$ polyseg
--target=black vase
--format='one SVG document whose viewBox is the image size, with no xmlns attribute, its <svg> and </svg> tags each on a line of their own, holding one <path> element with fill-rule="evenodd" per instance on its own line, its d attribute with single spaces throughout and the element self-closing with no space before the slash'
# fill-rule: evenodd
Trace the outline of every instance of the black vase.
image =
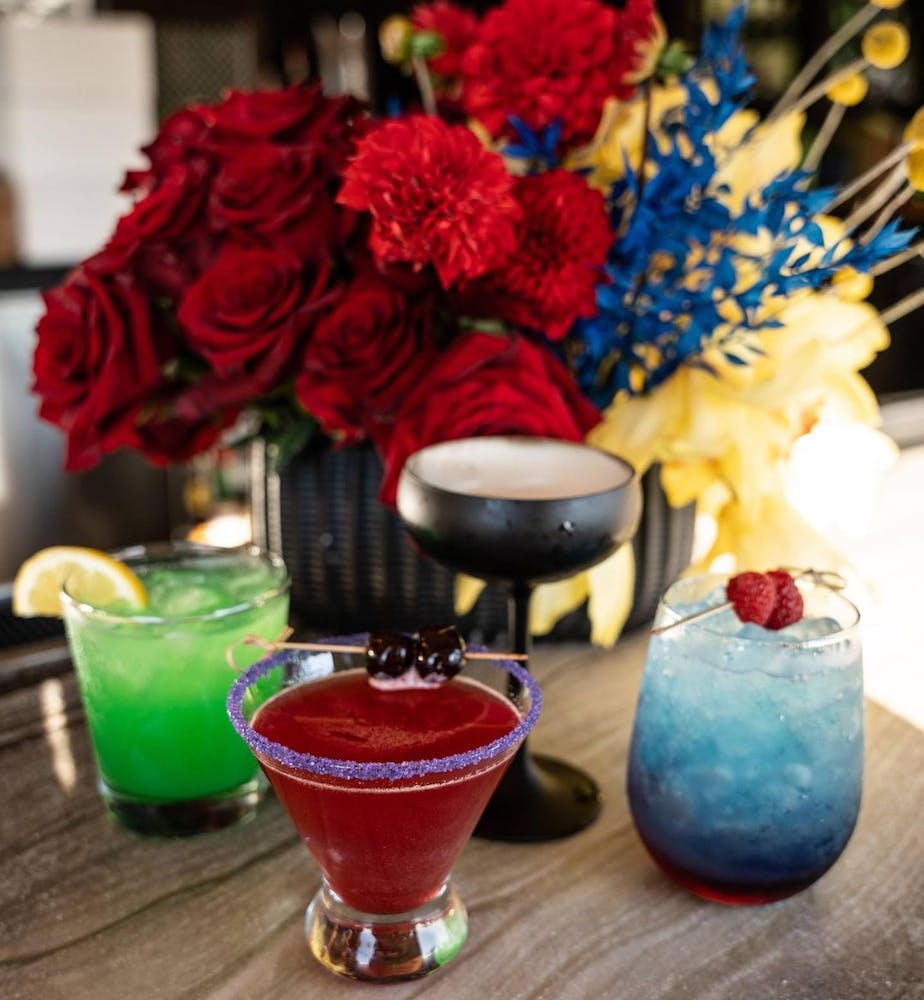
<svg viewBox="0 0 924 1000">
<path fill-rule="evenodd" d="M 296 454 L 276 475 L 268 471 L 267 448 L 259 441 L 251 450 L 252 502 L 255 541 L 282 554 L 292 576 L 291 611 L 294 625 L 303 630 L 331 634 L 390 628 L 413 630 L 424 624 L 456 622 L 471 642 L 493 642 L 507 627 L 506 591 L 488 585 L 470 613 L 459 618 L 454 611 L 454 574 L 417 551 L 396 514 L 377 499 L 382 473 L 381 462 L 371 445 L 339 450 L 315 446 Z M 632 610 L 626 628 L 650 623 L 662 591 L 689 563 L 693 543 L 694 507 L 672 508 L 666 501 L 656 468 L 642 476 L 644 503 L 641 524 L 633 542 L 637 566 Z M 558 639 L 586 639 L 591 634 L 585 610 L 563 617 L 551 635 Z"/>
</svg>

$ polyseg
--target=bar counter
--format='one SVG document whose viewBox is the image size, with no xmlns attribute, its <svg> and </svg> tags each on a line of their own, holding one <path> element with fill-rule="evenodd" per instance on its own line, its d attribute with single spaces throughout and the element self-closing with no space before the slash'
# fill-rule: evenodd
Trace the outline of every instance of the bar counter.
<svg viewBox="0 0 924 1000">
<path fill-rule="evenodd" d="M 818 883 L 793 899 L 758 908 L 729 908 L 699 900 L 670 884 L 648 859 L 631 823 L 623 788 L 627 751 L 647 636 L 636 632 L 609 652 L 578 645 L 539 645 L 533 665 L 546 696 L 546 709 L 531 743 L 535 749 L 578 763 L 596 777 L 605 792 L 604 812 L 595 824 L 569 839 L 539 845 L 470 841 L 455 869 L 456 884 L 470 912 L 469 940 L 448 967 L 419 981 L 378 988 L 341 980 L 319 966 L 305 950 L 303 912 L 318 885 L 317 870 L 279 804 L 270 796 L 249 824 L 184 840 L 151 840 L 122 830 L 107 819 L 96 791 L 92 754 L 70 665 L 13 667 L 0 661 L 0 772 L 4 797 L 0 815 L 0 996 L 9 1000 L 296 1000 L 380 995 L 395 1000 L 413 997 L 522 1000 L 702 998 L 712 1000 L 907 1000 L 924 996 L 924 732 L 873 702 L 867 704 L 865 793 L 859 824 L 842 858 Z"/>
</svg>

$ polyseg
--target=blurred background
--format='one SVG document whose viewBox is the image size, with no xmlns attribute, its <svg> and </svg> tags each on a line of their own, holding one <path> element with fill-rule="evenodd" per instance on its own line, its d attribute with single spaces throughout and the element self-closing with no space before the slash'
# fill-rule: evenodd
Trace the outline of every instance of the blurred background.
<svg viewBox="0 0 924 1000">
<path fill-rule="evenodd" d="M 9 580 L 24 557 L 47 543 L 76 542 L 102 547 L 185 533 L 190 528 L 233 542 L 242 529 L 247 490 L 246 462 L 236 453 L 220 454 L 180 470 L 156 471 L 133 455 L 114 455 L 88 474 L 64 475 L 62 435 L 37 421 L 30 385 L 34 325 L 41 310 L 40 291 L 59 280 L 68 267 L 99 247 L 126 204 L 115 194 L 125 168 L 139 164 L 138 147 L 153 136 L 158 121 L 188 100 L 215 100 L 225 88 L 270 87 L 319 75 L 328 94 L 349 92 L 386 111 L 414 99 L 410 82 L 378 57 L 377 30 L 382 19 L 397 9 L 390 2 L 346 0 L 115 0 L 97 3 L 60 0 L 0 0 L 0 581 Z M 911 28 L 912 56 L 897 71 L 870 75 L 870 97 L 849 113 L 824 163 L 825 181 L 855 176 L 898 143 L 905 121 L 924 101 L 924 3 L 914 0 L 891 13 Z M 862 0 L 750 0 L 746 38 L 759 81 L 759 102 L 768 108 L 806 57 L 862 4 Z M 917 402 L 924 397 L 924 342 L 914 315 L 893 326 L 893 345 L 866 372 L 899 436 L 924 440 Z M 661 10 L 671 36 L 686 38 L 694 49 L 704 20 L 723 15 L 731 5 L 727 0 L 662 0 Z M 924 261 L 917 259 L 880 279 L 874 298 L 889 304 L 924 282 Z M 921 199 L 903 209 L 908 222 L 924 223 Z M 807 137 L 819 122 L 810 118 Z"/>
</svg>

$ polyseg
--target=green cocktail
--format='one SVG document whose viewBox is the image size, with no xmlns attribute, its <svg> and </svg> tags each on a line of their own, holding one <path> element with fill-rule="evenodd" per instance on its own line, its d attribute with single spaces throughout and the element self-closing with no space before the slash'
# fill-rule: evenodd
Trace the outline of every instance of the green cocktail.
<svg viewBox="0 0 924 1000">
<path fill-rule="evenodd" d="M 225 699 L 235 676 L 226 659 L 226 649 L 249 632 L 274 640 L 286 625 L 288 610 L 288 577 L 281 560 L 254 549 L 228 550 L 178 543 L 140 547 L 115 554 L 139 576 L 149 593 L 149 605 L 142 611 L 88 606 L 64 592 L 62 601 L 67 632 L 100 774 L 100 789 L 111 811 L 124 825 L 145 832 L 180 835 L 225 825 L 252 813 L 264 788 L 255 761 L 226 718 Z M 241 668 L 256 660 L 262 652 L 245 646 L 236 657 Z"/>
</svg>

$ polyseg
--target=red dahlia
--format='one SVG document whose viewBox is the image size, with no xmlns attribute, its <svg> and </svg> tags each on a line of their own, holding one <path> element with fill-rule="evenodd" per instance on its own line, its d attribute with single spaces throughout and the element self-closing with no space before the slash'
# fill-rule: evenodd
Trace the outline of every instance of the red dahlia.
<svg viewBox="0 0 924 1000">
<path fill-rule="evenodd" d="M 602 195 L 589 187 L 581 176 L 559 169 L 516 180 L 515 195 L 523 210 L 523 219 L 517 251 L 502 269 L 472 286 L 466 294 L 466 309 L 478 315 L 496 315 L 516 325 L 539 331 L 554 340 L 563 339 L 576 318 L 593 315 L 596 309 L 595 292 L 612 238 Z"/>
<path fill-rule="evenodd" d="M 639 36 L 638 9 L 643 2 L 651 8 L 654 0 L 635 0 L 633 6 L 632 39 L 621 37 L 624 14 L 595 0 L 507 0 L 503 5 L 487 14 L 480 28 L 477 41 L 468 49 L 462 61 L 463 90 L 462 99 L 465 109 L 496 137 L 512 135 L 509 115 L 519 116 L 533 130 L 543 130 L 557 120 L 563 124 L 562 141 L 567 146 L 589 141 L 597 127 L 605 100 L 610 96 L 625 97 L 632 93 L 624 78 L 636 67 L 635 43 Z"/>
<path fill-rule="evenodd" d="M 461 74 L 461 61 L 467 48 L 475 41 L 478 29 L 478 18 L 474 13 L 447 0 L 436 0 L 432 3 L 421 4 L 414 8 L 411 18 L 415 30 L 433 32 L 442 38 L 442 49 L 441 54 L 426 60 L 432 72 L 443 78 L 455 78 Z"/>
<path fill-rule="evenodd" d="M 469 280 L 502 265 L 516 246 L 515 226 L 521 214 L 512 192 L 513 181 L 499 155 L 485 149 L 471 131 L 462 126 L 451 126 L 437 118 L 421 117 L 391 121 L 360 140 L 355 157 L 345 172 L 345 179 L 338 202 L 373 216 L 369 245 L 378 263 L 408 263 L 416 270 L 433 265 L 445 289 L 461 280 Z"/>
</svg>

